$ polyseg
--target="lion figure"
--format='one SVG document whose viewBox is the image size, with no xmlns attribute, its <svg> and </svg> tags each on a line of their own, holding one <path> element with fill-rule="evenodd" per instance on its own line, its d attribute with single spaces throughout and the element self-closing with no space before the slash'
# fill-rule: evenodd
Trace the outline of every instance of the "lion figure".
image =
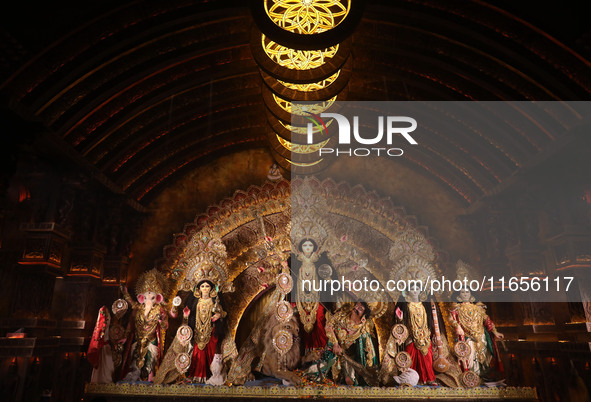
<svg viewBox="0 0 591 402">
<path fill-rule="evenodd" d="M 235 385 L 243 385 L 245 381 L 253 378 L 252 371 L 259 371 L 265 375 L 281 379 L 297 386 L 301 385 L 301 379 L 293 370 L 298 367 L 301 361 L 301 348 L 299 334 L 299 326 L 296 318 L 292 316 L 290 320 L 281 323 L 274 314 L 270 314 L 262 317 L 256 324 L 250 337 L 241 347 L 238 356 L 233 363 L 228 374 L 228 383 Z"/>
</svg>

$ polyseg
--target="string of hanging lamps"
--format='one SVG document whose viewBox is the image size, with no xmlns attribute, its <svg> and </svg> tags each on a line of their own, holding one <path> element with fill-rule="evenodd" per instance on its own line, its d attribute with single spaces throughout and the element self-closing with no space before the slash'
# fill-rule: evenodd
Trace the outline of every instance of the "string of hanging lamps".
<svg viewBox="0 0 591 402">
<path fill-rule="evenodd" d="M 268 123 L 267 135 L 273 155 L 278 165 L 294 174 L 311 174 L 326 168 L 331 161 L 328 157 L 319 155 L 318 149 L 331 146 L 336 140 L 334 127 L 327 125 L 327 135 L 313 137 L 318 140 L 312 144 L 307 144 L 306 125 L 292 125 L 292 114 L 301 115 L 301 107 L 294 106 L 293 102 L 314 103 L 307 110 L 317 114 L 336 106 L 335 102 L 346 100 L 347 87 L 352 71 L 351 44 L 350 36 L 361 16 L 363 2 L 354 0 L 259 0 L 251 2 L 251 9 L 257 26 L 253 29 L 250 45 L 253 56 L 259 67 L 263 83 L 262 95 L 265 103 Z"/>
</svg>

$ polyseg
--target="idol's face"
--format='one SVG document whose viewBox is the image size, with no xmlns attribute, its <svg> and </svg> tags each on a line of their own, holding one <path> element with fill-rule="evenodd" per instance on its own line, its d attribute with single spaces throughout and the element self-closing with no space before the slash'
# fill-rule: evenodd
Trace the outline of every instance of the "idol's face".
<svg viewBox="0 0 591 402">
<path fill-rule="evenodd" d="M 461 289 L 459 293 L 459 297 L 462 302 L 469 302 L 471 297 L 471 293 L 469 289 Z"/>
<path fill-rule="evenodd" d="M 208 297 L 211 291 L 211 287 L 209 283 L 205 282 L 203 282 L 199 287 L 200 292 L 202 297 Z"/>
<path fill-rule="evenodd" d="M 315 248 L 313 243 L 312 242 L 308 240 L 303 243 L 301 247 L 302 251 L 305 255 L 310 255 L 313 253 L 314 249 Z"/>
<path fill-rule="evenodd" d="M 156 293 L 150 291 L 144 293 L 144 303 L 148 305 L 154 305 L 156 301 L 156 297 L 157 297 Z"/>
<path fill-rule="evenodd" d="M 359 316 L 363 316 L 364 312 L 365 312 L 365 308 L 362 303 L 358 302 L 357 302 L 354 308 L 355 310 Z"/>
<path fill-rule="evenodd" d="M 413 301 L 418 301 L 419 293 L 420 293 L 420 289 L 416 284 L 412 284 L 407 291 L 407 294 L 408 300 Z"/>
</svg>

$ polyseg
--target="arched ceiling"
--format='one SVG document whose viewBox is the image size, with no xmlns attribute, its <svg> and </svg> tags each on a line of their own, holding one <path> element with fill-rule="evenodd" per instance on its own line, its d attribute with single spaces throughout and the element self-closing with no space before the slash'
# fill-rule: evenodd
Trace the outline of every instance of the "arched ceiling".
<svg viewBox="0 0 591 402">
<path fill-rule="evenodd" d="M 137 1 L 113 8 L 98 9 L 95 17 L 79 24 L 70 21 L 70 32 L 17 66 L 0 88 L 14 109 L 42 122 L 64 146 L 73 149 L 115 188 L 145 205 L 181 177 L 217 158 L 248 148 L 267 148 L 267 123 L 261 88 L 264 84 L 250 49 L 250 38 L 254 23 L 249 8 L 241 1 L 178 1 L 156 2 Z M 367 1 L 362 19 L 352 37 L 352 75 L 349 82 L 347 100 L 589 100 L 591 92 L 591 63 L 552 37 L 507 12 L 478 1 L 401 0 L 397 1 Z M 419 159 L 401 159 L 401 163 L 444 184 L 468 205 L 482 197 L 539 154 L 555 145 L 558 139 L 502 138 L 516 154 L 505 158 L 494 145 L 442 142 L 437 153 L 427 153 Z M 477 187 L 464 170 L 481 170 L 485 162 L 488 173 Z"/>
</svg>

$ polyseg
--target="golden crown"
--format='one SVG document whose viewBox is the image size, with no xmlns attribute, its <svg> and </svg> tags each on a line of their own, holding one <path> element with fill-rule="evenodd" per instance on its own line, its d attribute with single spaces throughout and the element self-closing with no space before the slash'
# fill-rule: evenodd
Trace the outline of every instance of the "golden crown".
<svg viewBox="0 0 591 402">
<path fill-rule="evenodd" d="M 465 279 L 469 281 L 475 278 L 474 272 L 476 270 L 471 266 L 460 259 L 460 260 L 457 261 L 456 266 L 457 280 L 462 281 Z"/>
<path fill-rule="evenodd" d="M 155 268 L 142 274 L 141 274 L 137 281 L 135 290 L 137 295 L 142 294 L 147 292 L 151 292 L 165 296 L 166 290 L 167 289 L 166 282 L 166 277 L 160 272 Z"/>
<path fill-rule="evenodd" d="M 212 264 L 206 261 L 200 264 L 202 265 L 194 271 L 194 275 L 193 279 L 195 284 L 197 285 L 201 282 L 208 281 L 218 286 L 220 285 L 220 276 L 218 272 Z"/>
<path fill-rule="evenodd" d="M 202 281 L 207 280 L 219 287 L 220 291 L 225 292 L 231 292 L 234 290 L 231 281 L 229 281 L 229 274 L 226 262 L 227 255 L 225 246 L 222 241 L 219 235 L 208 229 L 204 229 L 194 235 L 185 250 L 183 257 L 179 262 L 179 267 L 182 267 L 183 277 L 181 288 L 187 290 L 191 289 Z"/>
</svg>

